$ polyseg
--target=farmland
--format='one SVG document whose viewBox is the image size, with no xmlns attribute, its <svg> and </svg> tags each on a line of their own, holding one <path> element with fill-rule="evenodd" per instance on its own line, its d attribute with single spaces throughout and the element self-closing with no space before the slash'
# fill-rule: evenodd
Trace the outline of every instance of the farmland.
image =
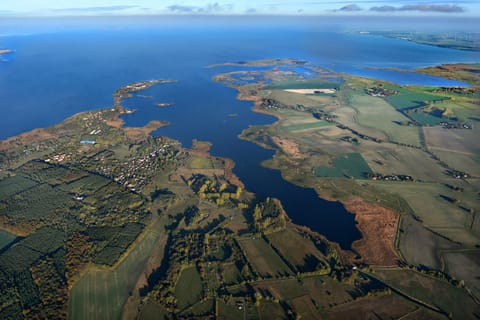
<svg viewBox="0 0 480 320">
<path fill-rule="evenodd" d="M 357 111 L 356 119 L 361 126 L 375 129 L 380 131 L 387 137 L 389 141 L 393 141 L 415 146 L 419 146 L 420 142 L 418 128 L 414 127 L 407 127 L 399 125 L 399 123 L 408 121 L 408 118 L 394 109 L 389 103 L 378 97 L 354 95 L 350 102 L 351 106 Z"/>
<path fill-rule="evenodd" d="M 138 278 L 144 270 L 146 262 L 154 249 L 159 239 L 159 235 L 155 232 L 149 232 L 143 238 L 120 264 L 111 270 L 104 270 L 92 268 L 75 284 L 71 291 L 71 296 L 69 302 L 69 318 L 76 319 L 90 319 L 94 318 L 111 319 L 116 319 L 121 316 L 123 306 L 130 294 Z"/>
<path fill-rule="evenodd" d="M 411 296 L 430 305 L 435 306 L 442 310 L 447 314 L 451 314 L 453 318 L 466 319 L 474 319 L 475 315 L 478 310 L 478 304 L 461 288 L 455 287 L 446 281 L 437 279 L 415 271 L 407 270 L 402 271 L 382 269 L 379 269 L 374 272 L 375 277 L 381 279 L 396 289 L 407 295 Z"/>
<path fill-rule="evenodd" d="M 179 308 L 182 309 L 193 304 L 201 298 L 202 294 L 202 282 L 199 274 L 195 267 L 189 267 L 191 268 L 184 269 L 181 273 L 177 283 L 175 287 L 175 295 L 179 302 Z"/>
<path fill-rule="evenodd" d="M 291 271 L 288 267 L 268 244 L 261 238 L 252 237 L 254 238 L 239 241 L 241 245 L 244 250 L 245 250 L 247 258 L 250 263 L 253 267 L 255 271 L 262 276 L 266 277 L 270 277 L 278 275 L 290 275 Z"/>
<path fill-rule="evenodd" d="M 133 83 L 114 92 L 115 107 L 78 114 L 55 126 L 0 142 L 0 304 L 0 318 L 144 319 L 211 318 L 243 319 L 350 318 L 358 316 L 392 318 L 473 318 L 478 306 L 479 282 L 478 278 L 480 226 L 478 218 L 478 165 L 477 128 L 470 128 L 467 119 L 476 116 L 473 104 L 477 93 L 462 89 L 403 86 L 376 80 L 337 74 L 298 60 L 272 60 L 276 68 L 221 75 L 214 78 L 238 90 L 241 98 L 255 101 L 255 110 L 279 117 L 272 125 L 250 127 L 242 133 L 242 138 L 275 150 L 275 155 L 263 165 L 280 170 L 286 180 L 316 190 L 320 196 L 340 201 L 354 216 L 364 237 L 346 250 L 305 226 L 294 225 L 278 198 L 256 196 L 232 173 L 233 161 L 209 155 L 210 143 L 196 140 L 190 150 L 165 137 L 153 137 L 148 134 L 162 123 L 153 122 L 143 128 L 122 128 L 121 115 L 134 112 L 121 107 L 122 98 L 158 82 Z M 95 143 L 79 142 L 86 139 L 97 138 Z M 435 124 L 430 117 L 441 119 L 443 124 Z"/>
<path fill-rule="evenodd" d="M 362 179 L 367 177 L 372 172 L 368 165 L 360 154 L 356 153 L 352 153 L 348 154 L 342 155 L 333 160 L 333 167 L 319 167 L 315 168 L 314 172 L 316 176 L 321 177 L 353 177 L 358 179 Z"/>
<path fill-rule="evenodd" d="M 251 83 L 246 87 L 229 83 L 228 74 L 216 78 L 239 91 L 242 99 L 255 101 L 255 110 L 277 116 L 279 121 L 271 125 L 252 127 L 243 131 L 242 138 L 277 151 L 271 160 L 264 162 L 265 166 L 281 171 L 284 178 L 299 185 L 314 187 L 321 196 L 341 201 L 358 216 L 359 228 L 369 234 L 354 246 L 360 256 L 352 259 L 378 265 L 423 266 L 436 281 L 451 277 L 464 280 L 466 289 L 473 290 L 478 299 L 478 280 L 471 274 L 478 265 L 478 245 L 480 237 L 477 220 L 478 198 L 475 189 L 478 185 L 478 149 L 477 144 L 478 88 L 404 86 L 373 79 L 345 76 L 344 81 L 333 87 L 335 94 L 324 96 L 308 95 L 311 89 L 328 88 L 323 78 L 324 74 L 305 77 L 291 69 L 282 74 L 280 67 L 274 71 L 264 70 L 264 78 L 272 80 L 268 85 L 260 83 L 256 87 Z M 378 290 L 370 300 L 352 302 L 352 296 L 346 294 L 340 308 L 337 300 L 325 306 L 331 316 L 347 317 L 359 310 L 381 314 L 395 314 L 399 317 L 412 318 L 444 318 L 442 311 L 419 307 L 400 293 Z M 285 230 L 266 233 L 265 238 L 293 271 L 300 266 L 305 253 L 292 244 L 300 240 Z M 314 314 L 311 303 L 304 296 L 292 297 L 288 296 L 289 306 L 309 317 Z M 474 79 L 476 67 L 448 66 L 450 79 Z M 265 289 L 276 299 L 279 288 L 271 284 Z M 385 303 L 403 305 L 399 310 L 381 308 Z M 247 258 L 256 252 L 242 243 Z M 267 269 L 264 262 L 261 266 L 250 264 L 253 270 Z M 408 271 L 401 269 L 398 276 L 407 278 Z M 455 281 L 444 285 L 455 291 Z M 330 125 L 322 126 L 314 120 L 327 121 Z M 445 296 L 453 297 L 456 292 L 444 292 Z M 363 203 L 362 209 L 351 203 Z M 264 288 L 257 282 L 253 288 Z M 441 66 L 436 71 L 446 71 Z M 368 200 L 372 203 L 368 212 Z M 466 293 L 461 287 L 459 292 Z"/>
</svg>

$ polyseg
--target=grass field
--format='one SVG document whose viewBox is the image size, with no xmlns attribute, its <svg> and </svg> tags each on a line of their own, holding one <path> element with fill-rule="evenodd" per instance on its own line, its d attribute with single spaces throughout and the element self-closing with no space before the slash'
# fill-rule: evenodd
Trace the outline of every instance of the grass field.
<svg viewBox="0 0 480 320">
<path fill-rule="evenodd" d="M 322 256 L 313 243 L 307 238 L 303 237 L 293 230 L 287 227 L 287 229 L 267 235 L 267 237 L 272 244 L 289 263 L 303 271 L 309 272 L 314 271 L 315 267 L 316 267 L 315 262 L 321 260 Z"/>
<path fill-rule="evenodd" d="M 309 292 L 309 294 L 316 304 L 323 308 L 326 308 L 341 304 L 347 303 L 353 300 L 353 299 L 349 292 L 353 291 L 354 287 L 351 285 L 334 280 L 328 276 L 316 276 L 303 279 L 304 286 Z"/>
<path fill-rule="evenodd" d="M 188 165 L 190 169 L 213 169 L 214 167 L 212 162 L 211 159 L 207 158 L 199 157 L 193 157 L 190 161 L 189 165 Z"/>
<path fill-rule="evenodd" d="M 244 320 L 245 318 L 246 312 L 245 308 L 239 309 L 232 300 L 227 303 L 225 303 L 221 301 L 218 301 L 218 315 L 219 315 L 218 319 Z"/>
<path fill-rule="evenodd" d="M 443 254 L 444 259 L 446 266 L 447 271 L 458 279 L 464 280 L 466 284 L 473 292 L 477 297 L 480 297 L 480 270 L 478 267 L 480 264 L 480 250 L 471 250 L 473 251 L 453 252 L 447 252 Z"/>
<path fill-rule="evenodd" d="M 368 173 L 372 173 L 372 171 L 360 153 L 350 153 L 339 156 L 333 160 L 333 167 L 319 167 L 315 168 L 314 172 L 316 176 L 321 177 L 353 177 L 359 179 L 364 179 Z"/>
<path fill-rule="evenodd" d="M 260 305 L 258 308 L 259 318 L 262 319 L 267 319 L 286 320 L 288 319 L 282 307 L 279 303 L 277 303 L 270 301 L 264 300 L 266 301 L 261 301 Z M 301 317 L 304 319 L 308 319 L 309 318 Z"/>
<path fill-rule="evenodd" d="M 418 87 L 401 87 L 393 85 L 385 85 L 384 87 L 388 89 L 392 89 L 398 92 L 398 94 L 392 95 L 385 98 L 386 102 L 387 101 L 398 110 L 402 110 L 406 109 L 415 108 L 421 106 L 423 102 L 440 101 L 447 99 L 442 96 L 429 93 L 422 90 Z"/>
<path fill-rule="evenodd" d="M 195 267 L 190 267 L 183 270 L 179 278 L 175 287 L 175 295 L 178 301 L 178 306 L 181 310 L 193 304 L 199 300 L 202 294 L 202 281 L 200 275 Z"/>
<path fill-rule="evenodd" d="M 425 112 L 420 111 L 418 112 L 410 112 L 408 113 L 410 117 L 419 123 L 423 125 L 432 126 L 436 125 L 443 121 L 445 121 L 445 119 L 437 117 Z"/>
<path fill-rule="evenodd" d="M 325 121 L 324 121 L 318 120 L 320 121 L 313 122 L 309 122 L 297 124 L 287 125 L 289 126 L 282 127 L 282 129 L 288 132 L 290 132 L 304 130 L 319 128 L 333 125 L 332 123 Z"/>
<path fill-rule="evenodd" d="M 433 306 L 437 306 L 447 312 L 452 314 L 452 319 L 476 319 L 474 314 L 478 313 L 479 307 L 468 294 L 465 289 L 458 288 L 444 281 L 410 270 L 378 269 L 372 274 L 403 293 L 418 299 Z"/>
<path fill-rule="evenodd" d="M 207 299 L 199 302 L 194 305 L 185 312 L 183 313 L 186 315 L 191 315 L 200 316 L 208 314 L 212 314 L 214 313 L 215 301 L 212 299 Z"/>
<path fill-rule="evenodd" d="M 225 283 L 228 284 L 232 284 L 240 282 L 242 278 L 241 274 L 237 267 L 234 263 L 226 263 L 222 265 L 223 269 L 222 275 Z"/>
<path fill-rule="evenodd" d="M 261 291 L 265 291 L 265 290 L 278 299 L 287 300 L 287 301 L 293 299 L 303 296 L 307 295 L 308 293 L 307 289 L 296 279 L 287 279 L 283 280 L 270 280 L 257 282 L 252 284 L 252 287 L 256 289 Z"/>
<path fill-rule="evenodd" d="M 246 254 L 248 260 L 255 270 L 258 273 L 263 276 L 290 275 L 292 274 L 291 270 L 288 267 L 268 244 L 261 238 L 257 237 L 249 239 L 239 241 L 239 242 Z"/>
<path fill-rule="evenodd" d="M 144 238 L 128 255 L 117 267 L 112 270 L 90 270 L 74 285 L 70 292 L 69 307 L 69 319 L 120 319 L 122 312 L 122 308 L 138 278 L 144 270 L 146 262 L 160 237 L 158 234 L 152 231 L 148 231 Z"/>
<path fill-rule="evenodd" d="M 387 295 L 371 297 L 368 299 L 359 299 L 353 302 L 337 306 L 329 314 L 329 318 L 334 319 L 398 319 L 411 320 L 426 319 L 430 320 L 441 319 L 446 320 L 447 318 L 439 314 L 429 310 L 418 307 L 417 305 L 406 300 L 395 294 Z"/>
<path fill-rule="evenodd" d="M 480 242 L 480 236 L 476 236 L 470 232 L 466 232 L 467 221 L 468 215 L 456 205 L 448 202 L 439 196 L 444 195 L 453 198 L 464 195 L 457 195 L 447 188 L 439 184 L 431 183 L 407 183 L 409 184 L 395 183 L 379 182 L 374 184 L 376 187 L 390 191 L 399 195 L 407 201 L 417 216 L 421 218 L 425 226 L 455 241 L 465 244 L 474 245 Z"/>
<path fill-rule="evenodd" d="M 444 168 L 439 165 L 437 161 L 433 159 L 430 155 L 422 150 L 384 143 L 379 145 L 375 148 L 363 148 L 362 155 L 374 172 L 380 173 L 385 175 L 394 174 L 404 174 L 412 176 L 415 180 L 430 181 L 441 181 L 445 179 Z"/>
<path fill-rule="evenodd" d="M 402 143 L 418 146 L 420 145 L 419 130 L 417 127 L 401 126 L 395 122 L 407 122 L 410 120 L 400 113 L 383 99 L 378 97 L 374 97 L 365 95 L 353 95 L 350 100 L 350 106 L 357 111 L 356 119 L 360 125 L 369 128 L 382 131 L 387 136 L 389 140 Z"/>
<path fill-rule="evenodd" d="M 138 317 L 138 319 L 143 320 L 154 320 L 163 319 L 169 315 L 168 311 L 166 310 L 161 306 L 152 302 L 148 302 L 142 309 Z"/>
</svg>

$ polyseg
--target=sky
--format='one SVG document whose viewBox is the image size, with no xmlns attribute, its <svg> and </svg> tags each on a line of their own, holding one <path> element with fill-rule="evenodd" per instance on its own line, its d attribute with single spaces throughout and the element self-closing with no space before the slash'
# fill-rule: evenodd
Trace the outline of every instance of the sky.
<svg viewBox="0 0 480 320">
<path fill-rule="evenodd" d="M 86 16 L 119 15 L 255 15 L 373 15 L 387 16 L 389 15 L 400 16 L 451 16 L 480 17 L 480 0 L 358 0 L 354 1 L 336 0 L 223 0 L 216 1 L 200 0 L 173 1 L 169 0 L 0 0 L 0 16 Z"/>
</svg>

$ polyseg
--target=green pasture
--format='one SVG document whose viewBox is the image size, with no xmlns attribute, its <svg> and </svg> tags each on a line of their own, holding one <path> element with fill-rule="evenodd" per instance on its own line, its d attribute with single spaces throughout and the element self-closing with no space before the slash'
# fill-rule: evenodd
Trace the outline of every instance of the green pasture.
<svg viewBox="0 0 480 320">
<path fill-rule="evenodd" d="M 359 179 L 364 179 L 368 173 L 372 173 L 372 171 L 360 153 L 348 153 L 340 156 L 333 160 L 333 167 L 328 167 L 324 166 L 315 168 L 313 173 L 318 177 L 353 177 Z"/>
<path fill-rule="evenodd" d="M 194 304 L 196 302 L 201 298 L 203 289 L 202 280 L 196 268 L 197 267 L 188 267 L 182 271 L 175 287 L 175 295 L 177 299 L 179 308 L 182 309 Z"/>
<path fill-rule="evenodd" d="M 282 129 L 288 132 L 298 131 L 303 130 L 319 128 L 332 125 L 334 124 L 326 121 L 318 120 L 320 121 L 303 123 L 294 124 L 282 127 Z"/>
<path fill-rule="evenodd" d="M 260 237 L 255 237 L 253 238 L 239 241 L 239 242 L 246 254 L 248 260 L 257 273 L 263 276 L 291 275 L 292 273 L 290 269 L 267 243 Z"/>
</svg>

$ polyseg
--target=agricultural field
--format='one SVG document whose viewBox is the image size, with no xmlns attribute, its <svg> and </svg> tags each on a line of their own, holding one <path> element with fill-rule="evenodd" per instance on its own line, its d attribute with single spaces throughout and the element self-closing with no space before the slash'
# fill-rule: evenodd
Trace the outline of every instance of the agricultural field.
<svg viewBox="0 0 480 320">
<path fill-rule="evenodd" d="M 319 128 L 332 125 L 334 124 L 324 121 L 312 121 L 314 122 L 309 122 L 294 124 L 286 126 L 283 126 L 282 129 L 288 132 L 301 131 L 306 130 Z"/>
<path fill-rule="evenodd" d="M 396 294 L 391 294 L 387 295 L 383 295 L 373 296 L 369 299 L 362 299 L 335 307 L 329 315 L 329 319 L 358 319 L 387 318 L 415 320 L 421 319 L 430 320 L 447 320 L 446 316 L 440 314 L 421 307 L 412 302 L 407 301 Z"/>
<path fill-rule="evenodd" d="M 197 267 L 188 267 L 182 271 L 175 287 L 175 295 L 178 301 L 178 308 L 183 309 L 192 305 L 200 299 L 202 295 L 203 286 L 201 277 L 196 268 Z"/>
<path fill-rule="evenodd" d="M 385 175 L 398 174 L 408 175 L 412 177 L 416 180 L 428 182 L 441 181 L 448 178 L 445 174 L 445 168 L 441 167 L 437 161 L 431 157 L 431 155 L 419 149 L 389 144 L 380 144 L 374 149 L 366 148 L 362 155 L 373 172 L 380 173 Z"/>
<path fill-rule="evenodd" d="M 426 103 L 442 101 L 448 99 L 441 95 L 433 94 L 429 92 L 429 90 L 422 87 L 411 86 L 409 87 L 403 87 L 395 85 L 390 85 L 386 84 L 385 88 L 397 91 L 399 94 L 392 95 L 385 98 L 385 100 L 398 110 L 403 110 L 412 109 L 416 108 L 421 107 Z"/>
<path fill-rule="evenodd" d="M 348 103 L 356 112 L 355 118 L 359 125 L 375 130 L 379 130 L 387 137 L 388 141 L 398 142 L 409 145 L 417 146 L 421 146 L 419 135 L 419 128 L 415 127 L 401 125 L 398 123 L 407 122 L 410 120 L 395 109 L 381 98 L 364 95 L 353 95 Z"/>
<path fill-rule="evenodd" d="M 291 228 L 287 228 L 284 230 L 269 234 L 266 237 L 273 247 L 296 269 L 302 272 L 313 272 L 323 263 L 327 264 L 323 261 L 325 257 L 317 249 L 310 239 L 302 236 L 297 232 Z"/>
<path fill-rule="evenodd" d="M 449 274 L 453 274 L 458 279 L 462 279 L 468 286 L 477 297 L 480 293 L 480 270 L 476 267 L 480 262 L 480 250 L 476 249 L 475 250 L 465 251 L 458 251 L 444 252 L 443 256 L 445 264 L 445 269 Z"/>
<path fill-rule="evenodd" d="M 441 280 L 425 274 L 416 271 L 410 270 L 380 269 L 376 269 L 372 274 L 386 283 L 393 288 L 405 294 L 421 301 L 428 305 L 433 306 L 442 310 L 447 314 L 451 314 L 451 317 L 455 319 L 475 319 L 479 308 L 477 304 L 464 288 L 453 286 L 445 280 Z"/>
<path fill-rule="evenodd" d="M 246 255 L 248 260 L 258 274 L 264 277 L 270 277 L 284 275 L 290 275 L 293 273 L 290 269 L 275 252 L 268 243 L 266 243 L 264 239 L 260 237 L 251 237 L 253 238 L 240 240 L 239 242 Z"/>
<path fill-rule="evenodd" d="M 369 166 L 365 161 L 361 154 L 357 153 L 351 153 L 337 156 L 332 162 L 333 167 L 318 167 L 314 169 L 314 174 L 318 177 L 352 177 L 358 179 L 365 179 L 369 174 L 373 173 Z"/>
<path fill-rule="evenodd" d="M 411 184 L 411 183 L 404 184 L 383 182 L 372 183 L 377 187 L 397 194 L 406 200 L 417 216 L 426 227 L 446 237 L 452 241 L 461 243 L 472 247 L 480 241 L 480 234 L 476 231 L 470 231 L 468 221 L 470 221 L 468 212 L 466 212 L 457 205 L 444 199 L 463 197 L 468 199 L 468 195 L 455 192 L 444 186 L 438 184 L 418 183 Z M 431 214 L 435 211 L 435 215 Z"/>
<path fill-rule="evenodd" d="M 119 264 L 111 269 L 102 270 L 94 267 L 90 269 L 78 280 L 70 291 L 69 308 L 69 319 L 117 319 L 121 316 L 123 306 L 129 296 L 140 275 L 145 271 L 145 265 L 149 257 L 156 248 L 160 235 L 156 232 L 148 230 L 144 237 L 128 254 Z"/>
</svg>

